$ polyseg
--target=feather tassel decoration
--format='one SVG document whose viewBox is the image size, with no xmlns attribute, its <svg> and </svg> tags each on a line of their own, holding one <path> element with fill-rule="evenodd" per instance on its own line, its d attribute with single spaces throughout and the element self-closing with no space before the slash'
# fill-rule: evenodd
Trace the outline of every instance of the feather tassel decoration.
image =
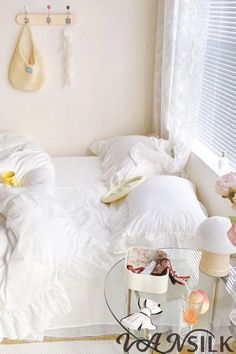
<svg viewBox="0 0 236 354">
<path fill-rule="evenodd" d="M 73 48 L 72 50 L 73 44 L 73 34 L 71 30 L 69 25 L 71 24 L 70 11 L 70 6 L 68 5 L 66 6 L 67 14 L 66 23 L 66 27 L 63 32 L 64 42 L 64 51 L 65 71 L 65 84 L 67 85 L 71 85 L 72 80 L 74 76 L 73 67 Z"/>
<path fill-rule="evenodd" d="M 64 37 L 64 51 L 65 71 L 65 84 L 67 85 L 71 85 L 72 80 L 74 76 L 73 67 L 73 52 L 72 48 L 73 44 L 73 35 L 71 29 L 70 30 L 69 26 L 66 26 L 63 33 Z"/>
</svg>

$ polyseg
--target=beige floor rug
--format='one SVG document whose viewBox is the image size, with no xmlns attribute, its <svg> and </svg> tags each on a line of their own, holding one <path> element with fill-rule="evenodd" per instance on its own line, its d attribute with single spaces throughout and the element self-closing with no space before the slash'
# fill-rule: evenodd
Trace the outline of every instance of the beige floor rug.
<svg viewBox="0 0 236 354">
<path fill-rule="evenodd" d="M 9 345 L 3 344 L 0 347 L 0 354 L 119 354 L 123 353 L 122 347 L 115 342 L 111 340 L 104 341 L 104 340 L 95 341 L 89 340 L 91 341 L 77 341 L 55 342 L 51 342 L 19 344 L 13 344 Z M 136 354 L 134 351 L 132 354 Z"/>
<path fill-rule="evenodd" d="M 116 334 L 112 335 L 106 335 L 96 336 L 76 337 L 72 338 L 68 337 L 44 337 L 43 343 L 44 342 L 58 342 L 77 341 L 105 341 L 110 340 L 114 341 L 118 335 L 119 334 L 115 335 Z M 0 344 L 0 348 L 2 344 L 3 345 L 8 344 L 6 345 L 23 344 L 32 344 L 32 341 L 26 340 L 17 340 L 7 339 L 3 339 L 3 340 Z"/>
</svg>

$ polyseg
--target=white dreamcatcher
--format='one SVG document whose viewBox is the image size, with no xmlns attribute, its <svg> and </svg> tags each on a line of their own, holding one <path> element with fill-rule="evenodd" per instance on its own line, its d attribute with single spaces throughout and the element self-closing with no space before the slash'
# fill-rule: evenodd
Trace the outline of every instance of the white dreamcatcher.
<svg viewBox="0 0 236 354">
<path fill-rule="evenodd" d="M 68 4 L 66 7 L 67 12 L 66 25 L 65 29 L 64 27 L 63 36 L 64 56 L 64 70 L 65 84 L 67 85 L 71 85 L 73 77 L 74 77 L 73 64 L 74 61 L 73 56 L 73 34 L 71 30 L 71 26 L 68 26 L 71 24 L 70 11 L 70 7 Z"/>
</svg>

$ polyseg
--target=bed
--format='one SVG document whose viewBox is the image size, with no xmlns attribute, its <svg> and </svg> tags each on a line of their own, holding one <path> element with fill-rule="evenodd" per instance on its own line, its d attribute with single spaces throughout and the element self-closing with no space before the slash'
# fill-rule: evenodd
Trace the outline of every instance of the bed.
<svg viewBox="0 0 236 354">
<path fill-rule="evenodd" d="M 109 228 L 109 207 L 101 202 L 101 196 L 108 190 L 102 178 L 101 160 L 97 157 L 91 156 L 89 157 L 69 157 L 53 158 L 53 164 L 55 168 L 56 182 L 56 192 L 61 201 L 66 208 L 82 235 L 80 244 L 84 253 L 95 244 L 102 245 L 108 241 L 110 233 Z M 66 284 L 72 305 L 72 311 L 68 315 L 56 318 L 52 321 L 50 329 L 44 333 L 45 336 L 62 337 L 95 336 L 119 333 L 119 328 L 107 308 L 103 293 L 104 280 L 107 272 L 105 268 L 99 268 L 90 279 L 77 274 L 68 278 Z M 86 274 L 86 266 L 84 271 Z"/>
<path fill-rule="evenodd" d="M 108 335 L 119 333 L 119 329 L 107 308 L 103 294 L 105 278 L 110 266 L 123 257 L 131 239 L 133 243 L 139 242 L 145 246 L 165 247 L 172 246 L 184 246 L 187 236 L 195 237 L 196 226 L 206 217 L 197 199 L 191 182 L 176 176 L 156 176 L 149 178 L 123 201 L 111 206 L 101 203 L 101 198 L 109 189 L 110 180 L 105 179 L 111 177 L 114 184 L 114 173 L 118 182 L 138 173 L 145 174 L 160 174 L 161 164 L 156 172 L 157 165 L 155 151 L 150 154 L 149 146 L 145 147 L 145 159 L 140 154 L 147 137 L 142 138 L 141 145 L 138 145 L 138 152 L 132 149 L 133 157 L 129 153 L 131 141 L 125 136 L 126 146 L 123 140 L 115 141 L 115 153 L 122 153 L 118 163 L 113 164 L 115 157 L 105 156 L 104 142 L 98 144 L 94 148 L 99 156 L 51 158 L 35 145 L 27 142 L 24 137 L 0 135 L 0 172 L 9 169 L 17 171 L 17 176 L 22 182 L 23 189 L 14 189 L 1 183 L 0 194 L 5 203 L 0 203 L 0 233 L 2 243 L 4 239 L 4 228 L 8 227 L 12 214 L 8 215 L 5 209 L 13 204 L 17 226 L 23 227 L 23 237 L 27 230 L 27 226 L 35 219 L 39 229 L 36 239 L 36 246 L 32 237 L 28 237 L 17 255 L 21 262 L 30 247 L 31 266 L 37 263 L 38 249 L 46 242 L 50 242 L 46 249 L 50 253 L 47 259 L 41 251 L 38 271 L 47 279 L 46 287 L 51 287 L 51 278 L 41 271 L 44 261 L 50 261 L 50 270 L 53 276 L 52 281 L 57 280 L 57 274 L 62 268 L 60 264 L 55 269 L 54 258 L 62 257 L 66 271 L 66 277 L 59 276 L 60 284 L 59 292 L 55 292 L 52 304 L 47 300 L 50 313 L 47 327 L 37 323 L 37 314 L 41 304 L 40 300 L 36 303 L 34 317 L 38 327 L 33 334 L 26 328 L 23 333 L 21 329 L 21 318 L 17 318 L 18 324 L 18 332 L 10 331 L 15 339 L 24 338 L 41 340 L 45 337 L 77 337 Z M 167 152 L 162 148 L 158 154 L 158 158 L 161 156 L 165 166 L 170 166 L 172 162 Z M 24 211 L 24 204 L 20 204 L 23 208 L 20 216 L 18 203 L 22 192 L 31 207 Z M 38 201 L 45 193 L 52 215 L 59 210 L 52 219 L 43 211 L 49 207 L 44 199 L 42 206 Z M 28 276 L 22 277 L 23 283 L 31 285 L 34 280 L 29 265 L 27 266 Z M 18 236 L 19 229 L 13 225 L 7 238 Z M 59 305 L 59 310 L 55 305 L 56 298 L 62 289 L 62 301 Z M 109 165 L 109 174 L 104 173 L 104 156 Z M 46 215 L 50 228 L 41 228 Z M 69 253 L 73 254 L 72 266 L 67 261 Z M 183 195 L 179 206 L 178 187 Z M 166 196 L 169 192 L 171 196 L 171 203 L 167 203 Z M 35 225 L 30 225 L 30 232 L 34 235 Z M 136 144 L 139 137 L 132 137 L 132 142 Z M 114 252 L 114 244 L 119 245 L 118 252 Z M 155 223 L 150 218 L 150 211 L 155 218 Z M 67 217 L 72 223 L 68 230 Z M 160 142 L 155 143 L 155 149 L 160 147 Z M 161 235 L 162 243 L 158 241 L 157 235 Z M 148 154 L 153 158 L 147 163 Z M 124 175 L 120 174 L 119 163 Z M 31 317 L 28 312 L 28 326 Z M 138 230 L 142 231 L 137 239 Z M 25 337 L 27 331 L 32 334 Z M 149 230 L 150 225 L 156 227 Z M 122 239 L 122 247 L 118 244 Z M 176 228 L 175 234 L 171 228 Z M 173 214 L 168 218 L 171 210 Z M 132 216 L 135 220 L 128 220 Z M 139 225 L 134 218 L 138 218 Z M 35 289 L 39 289 L 40 282 Z M 140 162 L 135 161 L 136 156 Z M 114 166 L 119 169 L 114 171 Z M 135 232 L 131 230 L 136 227 Z"/>
</svg>

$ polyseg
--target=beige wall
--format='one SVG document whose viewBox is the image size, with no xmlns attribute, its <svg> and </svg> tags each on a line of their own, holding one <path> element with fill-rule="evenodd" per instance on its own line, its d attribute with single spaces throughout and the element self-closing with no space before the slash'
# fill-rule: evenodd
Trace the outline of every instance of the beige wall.
<svg viewBox="0 0 236 354">
<path fill-rule="evenodd" d="M 197 191 L 199 199 L 201 200 L 207 209 L 210 216 L 214 215 L 223 216 L 227 216 L 235 214 L 228 199 L 224 199 L 219 196 L 215 191 L 215 185 L 218 175 L 199 158 L 195 153 L 191 153 L 187 166 L 187 170 L 190 180 L 194 182 L 197 187 Z"/>
<path fill-rule="evenodd" d="M 78 24 L 73 28 L 74 36 L 74 63 L 76 75 L 72 87 L 63 87 L 62 78 L 63 67 L 62 63 L 63 53 L 61 49 L 62 45 L 62 27 L 33 26 L 33 33 L 37 44 L 46 61 L 47 69 L 47 81 L 45 87 L 37 93 L 24 93 L 13 89 L 10 85 L 7 78 L 9 62 L 16 43 L 20 28 L 14 21 L 16 14 L 21 11 L 26 4 L 31 12 L 44 12 L 48 2 L 31 0 L 9 0 L 1 3 L 0 22 L 0 41 L 1 45 L 0 66 L 0 129 L 22 133 L 39 143 L 50 153 L 54 155 L 82 155 L 86 153 L 89 145 L 94 140 L 120 134 L 141 134 L 149 133 L 151 129 L 152 99 L 154 55 L 155 31 L 157 8 L 157 0 L 73 0 L 69 1 L 72 11 L 78 15 Z M 67 3 L 63 1 L 51 0 L 52 9 L 56 12 L 64 11 Z"/>
</svg>

